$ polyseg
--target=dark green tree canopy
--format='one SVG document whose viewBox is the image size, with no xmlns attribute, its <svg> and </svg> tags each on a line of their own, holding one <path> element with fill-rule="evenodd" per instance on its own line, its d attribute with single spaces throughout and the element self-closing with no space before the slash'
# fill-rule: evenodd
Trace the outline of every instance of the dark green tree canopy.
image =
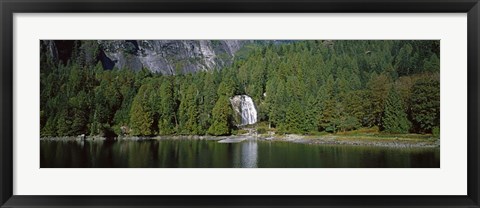
<svg viewBox="0 0 480 208">
<path fill-rule="evenodd" d="M 261 44 L 257 41 L 242 48 L 228 66 L 190 74 L 164 75 L 153 73 L 146 69 L 135 71 L 128 69 L 104 70 L 100 59 L 101 53 L 97 41 L 72 41 L 72 52 L 57 58 L 48 51 L 48 44 L 41 42 L 40 61 L 41 71 L 40 114 L 41 136 L 72 136 L 80 134 L 103 135 L 134 135 L 145 136 L 178 134 L 197 135 L 229 135 L 236 129 L 230 100 L 232 96 L 244 94 L 251 96 L 256 106 L 258 121 L 266 124 L 278 133 L 312 134 L 318 132 L 335 133 L 354 130 L 365 127 L 378 127 L 382 130 L 393 133 L 427 133 L 438 132 L 440 124 L 440 86 L 439 77 L 440 65 L 439 40 L 337 40 L 331 41 L 307 40 L 303 41 L 290 41 L 279 44 Z M 179 60 L 178 66 L 186 61 Z"/>
<path fill-rule="evenodd" d="M 403 102 L 398 94 L 396 89 L 392 86 L 388 94 L 384 107 L 384 112 L 382 120 L 382 126 L 385 131 L 392 133 L 408 133 L 411 126 L 411 124 L 407 117 L 403 106 Z"/>
</svg>

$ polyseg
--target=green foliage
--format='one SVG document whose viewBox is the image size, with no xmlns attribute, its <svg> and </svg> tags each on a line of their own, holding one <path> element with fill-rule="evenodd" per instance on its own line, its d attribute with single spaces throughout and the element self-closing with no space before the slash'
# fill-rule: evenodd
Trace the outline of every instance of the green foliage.
<svg viewBox="0 0 480 208">
<path fill-rule="evenodd" d="M 411 124 L 407 117 L 407 115 L 404 110 L 403 103 L 397 91 L 393 86 L 390 90 L 388 96 L 385 103 L 384 112 L 382 122 L 383 127 L 386 132 L 395 133 L 408 133 L 411 126 Z"/>
<path fill-rule="evenodd" d="M 344 131 L 342 132 L 354 130 L 360 127 L 361 126 L 357 119 L 354 117 L 347 114 L 342 114 L 344 115 L 341 115 L 337 122 L 337 127 L 339 131 Z"/>
<path fill-rule="evenodd" d="M 284 123 L 286 108 L 286 98 L 287 100 L 284 84 L 284 82 L 278 79 L 274 79 L 269 81 L 267 85 L 267 89 L 266 94 L 267 96 L 265 101 L 268 109 L 268 117 L 273 126 L 280 126 Z"/>
<path fill-rule="evenodd" d="M 410 100 L 411 106 L 411 115 L 415 130 L 419 132 L 426 133 L 431 133 L 433 128 L 440 125 L 440 82 L 438 77 L 426 77 L 418 80 L 414 85 L 412 91 L 412 95 Z"/>
<path fill-rule="evenodd" d="M 440 128 L 441 127 L 437 126 L 432 129 L 432 133 L 435 138 L 440 138 Z"/>
<path fill-rule="evenodd" d="M 256 132 L 259 134 L 266 134 L 267 133 L 267 129 L 262 127 L 258 127 L 260 128 L 257 128 Z"/>
<path fill-rule="evenodd" d="M 82 133 L 88 132 L 88 122 L 89 102 L 90 104 L 89 98 L 86 92 L 84 91 L 80 91 L 77 95 L 70 98 L 68 103 L 71 108 L 72 119 L 71 128 L 71 133 L 75 135 L 84 134 Z"/>
<path fill-rule="evenodd" d="M 190 85 L 187 90 L 181 101 L 179 111 L 180 122 L 180 126 L 182 130 L 181 133 L 184 134 L 192 134 L 194 135 L 199 134 L 199 125 L 197 119 L 199 114 L 198 101 L 197 96 L 198 98 L 198 91 L 194 85 Z"/>
<path fill-rule="evenodd" d="M 384 109 L 385 100 L 386 100 L 391 83 L 390 79 L 386 74 L 377 75 L 375 72 L 371 77 L 368 83 L 369 92 L 369 96 L 366 101 L 370 103 L 370 107 L 368 116 L 368 126 L 381 126 L 381 122 L 382 116 Z"/>
<path fill-rule="evenodd" d="M 304 111 L 301 106 L 299 102 L 291 102 L 287 108 L 285 124 L 285 128 L 288 132 L 295 133 L 302 133 L 303 131 L 303 127 L 305 117 L 304 115 Z"/>
<path fill-rule="evenodd" d="M 137 72 L 127 69 L 104 70 L 99 60 L 100 49 L 97 41 L 75 41 L 71 57 L 64 64 L 48 51 L 48 42 L 41 42 L 40 118 L 41 136 L 70 136 L 79 134 L 106 135 L 111 133 L 147 136 L 151 135 L 194 134 L 228 135 L 234 130 L 233 113 L 228 99 L 235 95 L 244 94 L 251 96 L 257 107 L 259 121 L 275 129 L 277 134 L 291 133 L 314 134 L 318 131 L 336 133 L 380 126 L 382 130 L 398 133 L 434 133 L 439 125 L 440 110 L 439 85 L 439 41 L 327 41 L 314 40 L 310 41 L 293 41 L 281 44 L 262 44 L 260 40 L 243 48 L 237 54 L 229 67 L 191 74 L 180 74 L 169 76 L 151 73 L 147 68 Z M 178 60 L 179 71 L 188 60 Z M 136 48 L 130 43 L 129 53 L 136 53 Z"/>
<path fill-rule="evenodd" d="M 221 82 L 219 87 L 217 91 L 218 96 L 225 96 L 230 97 L 234 95 L 236 90 L 235 86 L 235 82 L 227 77 L 226 79 Z"/>
<path fill-rule="evenodd" d="M 121 107 L 122 101 L 122 96 L 118 88 L 117 82 L 117 78 L 114 74 L 110 73 L 102 73 L 97 75 L 101 81 L 99 85 L 92 91 L 94 93 L 93 118 L 93 128 L 91 128 L 91 134 L 95 135 L 102 134 L 105 127 L 112 127 L 114 123 L 114 118 L 117 111 Z"/>
<path fill-rule="evenodd" d="M 232 123 L 232 111 L 228 97 L 224 96 L 221 96 L 218 100 L 214 108 L 212 113 L 213 119 L 213 123 L 208 130 L 208 134 L 217 136 L 222 135 L 228 135 L 231 133 Z"/>
<path fill-rule="evenodd" d="M 169 78 L 164 79 L 160 87 L 160 99 L 161 97 L 160 106 L 160 119 L 158 123 L 159 127 L 159 134 L 164 135 L 169 135 L 175 133 L 175 109 L 174 90 L 173 81 L 171 77 L 167 77 Z"/>
<path fill-rule="evenodd" d="M 318 105 L 317 101 L 313 96 L 309 96 L 307 99 L 306 104 L 304 109 L 300 109 L 304 111 L 304 115 L 303 122 L 301 126 L 301 130 L 304 132 L 313 132 L 318 130 L 317 120 L 318 114 Z"/>
<path fill-rule="evenodd" d="M 57 129 L 56 120 L 52 119 L 48 119 L 46 123 L 41 130 L 41 136 L 44 137 L 49 137 L 56 136 L 57 134 Z"/>
<path fill-rule="evenodd" d="M 212 121 L 211 114 L 217 100 L 217 92 L 216 94 L 217 85 L 214 79 L 214 74 L 212 73 L 205 73 L 204 79 L 201 81 L 204 81 L 200 84 L 204 86 L 203 87 L 201 91 L 201 98 L 199 104 L 200 113 L 199 116 L 199 122 L 201 133 L 204 134 L 208 129 L 212 123 Z"/>
<path fill-rule="evenodd" d="M 425 62 L 423 67 L 425 71 L 430 72 L 438 72 L 440 68 L 440 61 L 436 54 L 432 54 L 428 60 L 426 61 Z"/>
<path fill-rule="evenodd" d="M 135 97 L 133 101 L 130 113 L 130 124 L 133 135 L 151 135 L 155 132 L 152 131 L 152 126 L 154 122 L 153 114 L 149 106 L 148 100 L 149 98 L 149 89 L 148 85 L 142 85 L 139 90 L 138 94 Z"/>
<path fill-rule="evenodd" d="M 395 65 L 395 67 L 397 70 L 398 75 L 401 76 L 409 75 L 415 70 L 416 64 L 418 57 L 418 53 L 413 53 L 413 48 L 411 44 L 407 43 L 400 49 L 399 53 L 396 58 Z"/>
<path fill-rule="evenodd" d="M 320 103 L 320 112 L 318 119 L 319 129 L 329 132 L 337 132 L 336 121 L 337 113 L 336 106 L 337 106 L 335 97 L 333 93 L 335 92 L 334 85 L 334 81 L 333 76 L 329 76 L 325 84 L 321 86 L 318 95 L 318 99 Z"/>
</svg>

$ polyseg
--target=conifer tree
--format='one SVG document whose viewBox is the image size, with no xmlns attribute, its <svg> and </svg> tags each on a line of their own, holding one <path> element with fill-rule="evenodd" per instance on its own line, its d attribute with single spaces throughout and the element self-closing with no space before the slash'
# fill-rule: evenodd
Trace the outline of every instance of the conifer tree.
<svg viewBox="0 0 480 208">
<path fill-rule="evenodd" d="M 412 120 L 414 124 L 417 131 L 423 133 L 431 133 L 433 128 L 440 125 L 440 83 L 437 77 L 426 77 L 418 80 L 414 85 L 412 91 L 412 96 L 410 102 L 411 104 Z"/>
<path fill-rule="evenodd" d="M 267 91 L 267 101 L 269 104 L 269 115 L 270 121 L 273 126 L 280 126 L 284 124 L 285 123 L 285 119 L 286 105 L 287 104 L 286 99 L 285 84 L 283 80 L 279 79 L 275 79 L 271 82 L 269 82 L 270 86 L 269 87 L 269 91 Z"/>
<path fill-rule="evenodd" d="M 171 79 L 169 78 L 165 78 L 162 83 L 159 91 L 161 99 L 160 108 L 161 110 L 160 115 L 160 119 L 158 123 L 159 127 L 159 134 L 164 135 L 174 134 L 174 128 L 175 112 L 174 105 L 173 84 Z"/>
<path fill-rule="evenodd" d="M 378 75 L 377 76 L 375 72 L 371 77 L 369 81 L 368 86 L 370 93 L 369 97 L 366 101 L 370 103 L 369 118 L 368 125 L 373 126 L 373 125 L 380 126 L 381 124 L 381 120 L 382 114 L 384 110 L 384 105 L 388 92 L 391 83 L 390 79 L 387 75 L 383 74 Z"/>
<path fill-rule="evenodd" d="M 384 111 L 382 119 L 383 129 L 388 132 L 393 133 L 408 133 L 411 126 L 411 124 L 407 117 L 403 106 L 403 102 L 400 97 L 396 89 L 392 86 L 389 91 L 384 107 Z"/>
<path fill-rule="evenodd" d="M 206 71 L 203 81 L 203 89 L 202 91 L 203 101 L 201 106 L 199 106 L 200 115 L 199 116 L 199 124 L 201 131 L 202 134 L 205 134 L 208 129 L 212 123 L 212 111 L 214 107 L 217 100 L 217 85 L 215 84 L 214 77 L 213 73 L 207 72 Z"/>
<path fill-rule="evenodd" d="M 231 132 L 231 122 L 232 112 L 229 99 L 225 96 L 221 96 L 216 103 L 215 108 L 214 106 L 212 114 L 213 118 L 213 123 L 208 130 L 208 134 L 215 135 L 215 136 L 224 135 L 229 135 Z"/>
<path fill-rule="evenodd" d="M 182 90 L 183 91 L 179 106 L 178 112 L 179 122 L 179 128 L 178 132 L 182 134 L 191 134 L 191 132 L 197 132 L 198 127 L 197 123 L 198 111 L 197 91 L 193 84 L 189 84 L 187 88 Z"/>
<path fill-rule="evenodd" d="M 307 99 L 305 109 L 304 118 L 303 120 L 304 122 L 302 126 L 304 132 L 313 132 L 317 130 L 318 130 L 317 124 L 318 106 L 317 100 L 312 96 L 314 95 L 310 95 Z"/>
<path fill-rule="evenodd" d="M 199 128 L 197 119 L 199 114 L 197 95 L 198 91 L 197 90 L 193 84 L 191 84 L 188 88 L 180 106 L 180 115 L 182 123 L 181 122 L 181 127 L 184 133 L 188 134 L 192 134 L 194 135 L 199 133 Z"/>
<path fill-rule="evenodd" d="M 148 98 L 149 98 L 147 86 L 143 84 L 138 93 L 135 97 L 133 101 L 130 113 L 130 124 L 133 135 L 152 135 L 153 133 L 151 128 L 154 121 L 152 113 L 148 107 Z"/>
<path fill-rule="evenodd" d="M 338 119 L 336 116 L 336 108 L 337 104 L 336 100 L 334 96 L 335 85 L 334 80 L 331 74 L 326 81 L 326 83 L 320 87 L 318 95 L 318 99 L 320 103 L 320 113 L 318 118 L 319 120 L 318 125 L 319 123 L 319 129 L 329 132 L 336 132 L 336 119 Z"/>
<path fill-rule="evenodd" d="M 430 72 L 435 72 L 439 71 L 440 67 L 440 61 L 436 54 L 434 52 L 427 61 L 426 59 L 423 66 L 423 67 L 425 71 Z"/>
<path fill-rule="evenodd" d="M 304 112 L 300 105 L 299 101 L 291 101 L 287 109 L 285 123 L 285 128 L 288 132 L 293 133 L 302 133 L 303 131 L 303 126 L 305 118 L 304 116 Z"/>
</svg>

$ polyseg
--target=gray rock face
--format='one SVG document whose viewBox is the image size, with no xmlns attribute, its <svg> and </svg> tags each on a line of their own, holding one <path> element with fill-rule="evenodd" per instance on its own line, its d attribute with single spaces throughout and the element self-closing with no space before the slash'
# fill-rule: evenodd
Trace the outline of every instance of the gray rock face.
<svg viewBox="0 0 480 208">
<path fill-rule="evenodd" d="M 112 64 L 107 64 L 107 68 L 126 68 L 137 71 L 145 68 L 153 72 L 164 74 L 171 74 L 188 73 L 209 70 L 222 67 L 229 64 L 233 61 L 234 55 L 243 46 L 252 41 L 238 40 L 99 40 L 98 43 L 105 56 L 103 62 Z"/>
<path fill-rule="evenodd" d="M 58 59 L 58 54 L 57 47 L 55 43 L 55 41 L 51 40 L 43 40 L 41 41 L 40 42 L 40 48 L 43 53 L 47 53 L 48 56 L 52 57 L 53 61 L 57 61 Z"/>
<path fill-rule="evenodd" d="M 112 69 L 114 68 L 138 71 L 144 68 L 156 73 L 172 75 L 171 74 L 191 73 L 208 70 L 220 69 L 231 64 L 235 58 L 235 54 L 247 44 L 263 45 L 270 44 L 285 44 L 295 42 L 291 40 L 76 40 L 40 40 L 41 54 L 49 57 L 55 62 L 60 62 L 66 64 L 74 60 L 81 60 L 81 64 L 95 65 L 100 60 L 104 69 Z"/>
</svg>

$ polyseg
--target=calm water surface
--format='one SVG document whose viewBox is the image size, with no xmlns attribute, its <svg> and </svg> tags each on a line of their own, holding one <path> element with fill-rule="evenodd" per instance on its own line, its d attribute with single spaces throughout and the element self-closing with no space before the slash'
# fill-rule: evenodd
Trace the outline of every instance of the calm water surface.
<svg viewBox="0 0 480 208">
<path fill-rule="evenodd" d="M 136 141 L 130 140 L 108 141 L 53 141 L 41 140 L 40 168 L 440 168 L 439 148 L 396 148 L 353 146 L 336 146 L 303 144 L 287 142 L 274 142 L 249 140 L 238 143 L 220 143 L 210 140 L 169 139 L 151 140 Z"/>
</svg>

